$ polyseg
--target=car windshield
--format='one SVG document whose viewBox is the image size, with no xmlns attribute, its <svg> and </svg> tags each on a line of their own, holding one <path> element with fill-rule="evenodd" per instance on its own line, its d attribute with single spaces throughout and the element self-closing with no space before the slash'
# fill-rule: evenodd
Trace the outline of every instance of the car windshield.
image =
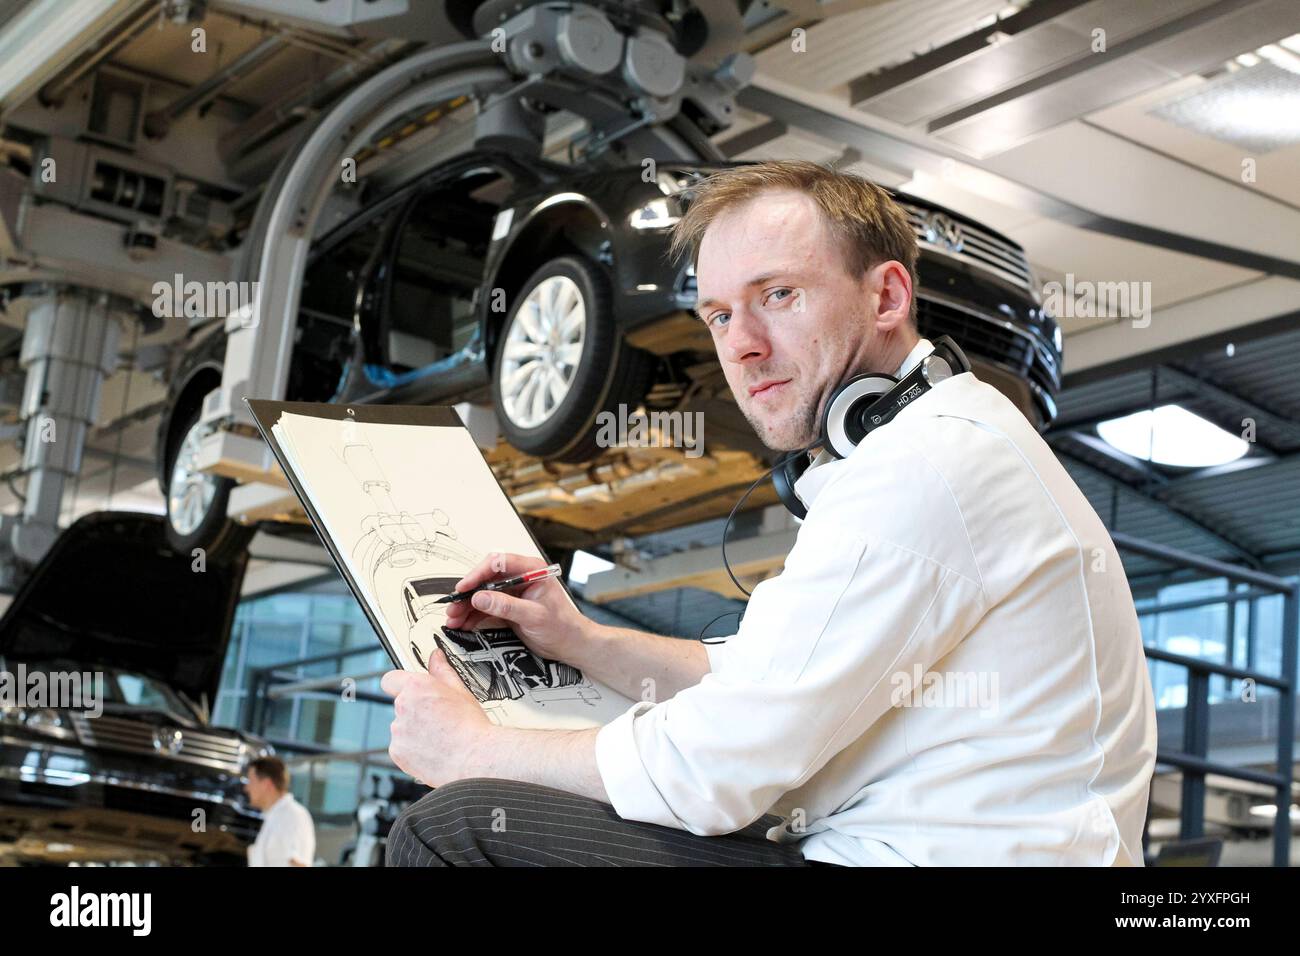
<svg viewBox="0 0 1300 956">
<path fill-rule="evenodd" d="M 187 705 L 178 694 L 165 684 L 155 678 L 120 670 L 105 670 L 105 704 L 124 705 L 133 708 L 160 710 L 190 720 L 195 717 L 192 708 Z"/>
</svg>

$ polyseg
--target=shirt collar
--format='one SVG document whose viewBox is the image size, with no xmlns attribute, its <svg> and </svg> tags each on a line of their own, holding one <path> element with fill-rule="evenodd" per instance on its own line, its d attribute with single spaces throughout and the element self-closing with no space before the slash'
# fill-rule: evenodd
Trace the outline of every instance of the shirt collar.
<svg viewBox="0 0 1300 956">
<path fill-rule="evenodd" d="M 295 802 L 292 792 L 287 790 L 267 809 L 266 813 L 268 814 L 280 808 L 288 808 L 291 804 Z"/>
<path fill-rule="evenodd" d="M 809 507 L 817 492 L 829 477 L 829 473 L 823 472 L 815 476 L 812 473 L 821 466 L 838 459 L 828 450 L 822 447 L 814 457 L 809 453 L 811 462 L 808 468 L 795 483 L 794 489 L 798 497 Z M 896 379 L 901 379 L 909 373 L 927 356 L 934 351 L 933 343 L 922 336 L 893 374 Z"/>
<path fill-rule="evenodd" d="M 909 373 L 927 356 L 935 350 L 933 343 L 926 338 L 922 337 L 905 358 L 894 374 L 895 378 L 901 379 Z"/>
</svg>

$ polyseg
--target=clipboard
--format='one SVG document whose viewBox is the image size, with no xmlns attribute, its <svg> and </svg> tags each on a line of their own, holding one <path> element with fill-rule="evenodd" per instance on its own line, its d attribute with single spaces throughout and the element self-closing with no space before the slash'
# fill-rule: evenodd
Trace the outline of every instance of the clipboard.
<svg viewBox="0 0 1300 956">
<path fill-rule="evenodd" d="M 421 427 L 466 427 L 459 416 L 451 406 L 318 403 L 251 399 L 245 397 L 244 402 L 248 406 L 257 429 L 272 451 L 281 469 L 339 572 L 349 587 L 382 645 L 397 668 L 404 669 L 402 658 L 387 637 L 375 609 L 370 606 L 364 591 L 353 577 L 339 549 L 303 488 L 299 478 L 272 431 L 282 413 L 310 416 L 342 423 L 350 420 L 362 424 L 392 424 Z M 541 554 L 546 554 L 532 530 L 524 520 L 493 473 L 497 487 Z M 559 582 L 572 603 L 576 604 L 566 582 L 560 577 Z"/>
</svg>

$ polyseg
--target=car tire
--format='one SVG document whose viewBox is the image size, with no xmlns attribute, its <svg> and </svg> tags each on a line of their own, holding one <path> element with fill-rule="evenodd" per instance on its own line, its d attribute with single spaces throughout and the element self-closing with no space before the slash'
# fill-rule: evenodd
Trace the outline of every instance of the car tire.
<svg viewBox="0 0 1300 956">
<path fill-rule="evenodd" d="M 598 416 L 605 411 L 617 414 L 621 403 L 629 414 L 643 401 L 653 370 L 654 356 L 627 343 L 616 323 L 609 279 L 602 267 L 579 255 L 568 255 L 547 262 L 530 276 L 507 317 L 497 343 L 492 376 L 492 396 L 502 434 L 513 447 L 535 457 L 569 463 L 587 462 L 598 454 Z"/>
<path fill-rule="evenodd" d="M 246 549 L 256 529 L 230 520 L 227 515 L 230 492 L 236 482 L 226 477 L 198 474 L 183 464 L 178 471 L 178 462 L 193 455 L 193 445 L 198 441 L 201 409 L 196 407 L 186 417 L 177 431 L 177 438 L 168 450 L 166 466 L 167 485 L 164 489 L 166 508 L 166 537 L 169 545 L 180 554 L 191 555 L 196 548 L 202 548 L 208 557 L 228 556 Z M 180 480 L 186 487 L 173 495 L 173 486 Z"/>
</svg>

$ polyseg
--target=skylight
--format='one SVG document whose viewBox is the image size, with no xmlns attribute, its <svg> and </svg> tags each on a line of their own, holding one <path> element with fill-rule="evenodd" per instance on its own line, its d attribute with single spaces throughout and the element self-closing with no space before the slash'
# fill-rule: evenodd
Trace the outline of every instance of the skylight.
<svg viewBox="0 0 1300 956">
<path fill-rule="evenodd" d="M 1100 423 L 1096 428 L 1100 437 L 1115 448 L 1136 458 L 1158 464 L 1184 468 L 1206 467 L 1228 463 L 1244 456 L 1249 451 L 1249 443 L 1177 404 L 1169 404 Z"/>
</svg>

